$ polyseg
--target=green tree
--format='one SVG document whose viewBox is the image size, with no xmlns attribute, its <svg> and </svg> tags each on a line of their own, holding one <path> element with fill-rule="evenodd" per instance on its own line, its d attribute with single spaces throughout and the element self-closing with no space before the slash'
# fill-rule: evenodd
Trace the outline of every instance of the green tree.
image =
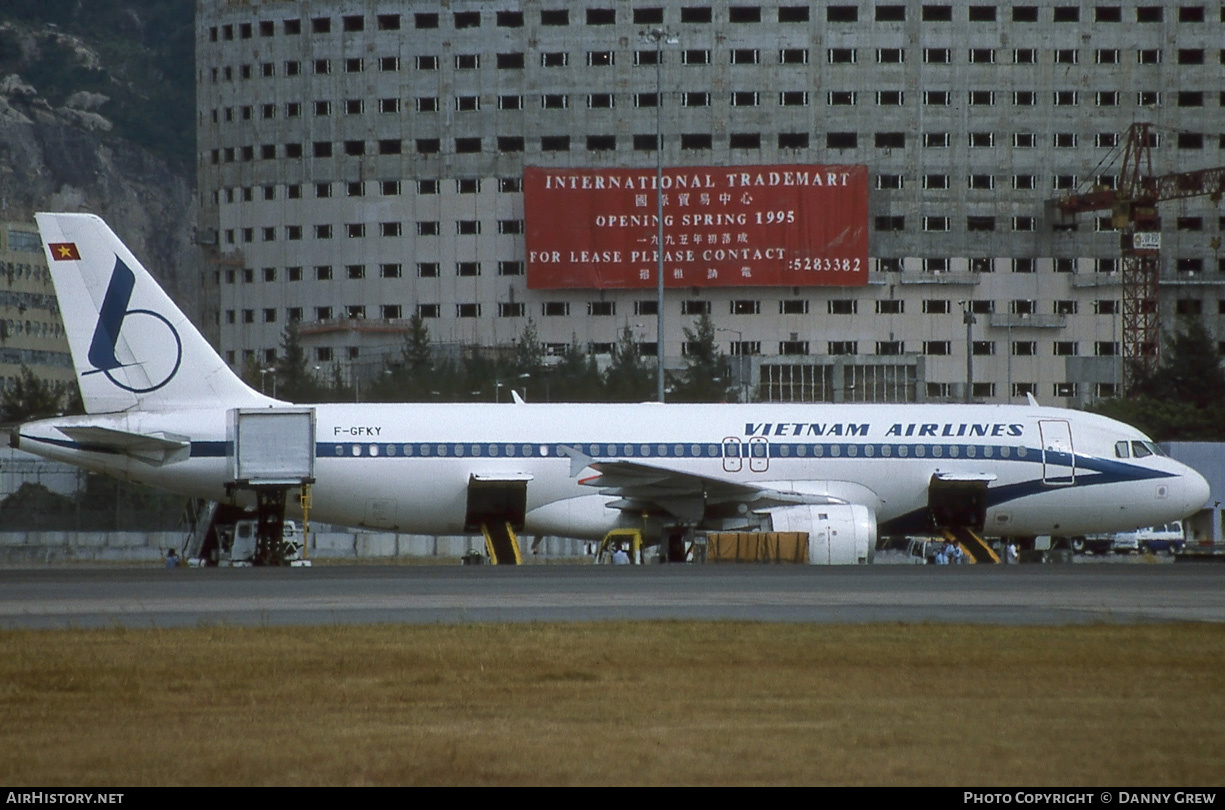
<svg viewBox="0 0 1225 810">
<path fill-rule="evenodd" d="M 264 372 L 264 367 L 255 360 L 253 356 L 248 356 L 244 361 L 242 370 L 239 376 L 248 386 L 255 390 L 270 394 L 270 391 L 265 390 L 269 383 Z"/>
<path fill-rule="evenodd" d="M 577 337 L 572 335 L 572 340 L 558 364 L 548 374 L 546 398 L 551 402 L 590 402 L 601 401 L 604 396 L 604 383 L 593 356 L 583 352 L 577 344 Z"/>
<path fill-rule="evenodd" d="M 321 396 L 317 401 L 341 402 L 354 402 L 359 399 L 359 395 L 355 390 L 353 386 L 346 382 L 346 376 L 339 361 L 335 361 L 330 368 L 329 381 L 322 389 Z"/>
<path fill-rule="evenodd" d="M 326 399 L 327 390 L 308 369 L 306 352 L 301 343 L 297 321 L 290 321 L 283 330 L 281 350 L 276 363 L 276 397 L 291 402 L 309 403 Z"/>
<path fill-rule="evenodd" d="M 1090 409 L 1134 426 L 1158 441 L 1225 440 L 1225 376 L 1214 340 L 1203 323 L 1197 319 L 1184 319 L 1174 334 L 1167 336 L 1161 362 L 1152 373 L 1138 375 L 1126 397 L 1102 401 Z"/>
<path fill-rule="evenodd" d="M 419 312 L 415 312 L 409 321 L 409 330 L 402 352 L 402 363 L 410 378 L 416 381 L 424 381 L 434 370 L 434 362 L 432 345 L 427 325 Z"/>
<path fill-rule="evenodd" d="M 496 399 L 505 402 L 510 395 L 501 396 L 496 388 L 496 383 L 508 374 L 499 363 L 495 354 L 474 345 L 464 346 L 459 360 L 441 364 L 435 377 L 437 390 L 441 401 L 466 402 L 492 402 Z"/>
<path fill-rule="evenodd" d="M 475 390 L 469 380 L 469 369 L 473 369 L 473 363 L 464 358 L 449 358 L 437 364 L 432 387 L 429 394 L 430 398 L 440 401 L 472 401 L 481 395 L 471 393 Z"/>
<path fill-rule="evenodd" d="M 720 402 L 728 400 L 729 394 L 727 358 L 717 350 L 715 342 L 715 329 L 708 314 L 704 313 L 695 322 L 693 330 L 685 326 L 683 331 L 687 342 L 685 355 L 686 369 L 674 386 L 674 395 L 670 398 L 679 402 Z"/>
<path fill-rule="evenodd" d="M 0 394 L 0 418 L 7 422 L 21 422 L 54 415 L 62 412 L 64 386 L 40 379 L 27 367 L 23 365 L 13 386 Z"/>
<path fill-rule="evenodd" d="M 528 379 L 540 378 L 543 373 L 545 352 L 541 342 L 533 319 L 529 318 L 515 345 L 512 364 L 512 374 L 519 379 L 528 374 Z"/>
<path fill-rule="evenodd" d="M 436 368 L 428 328 L 418 312 L 413 314 L 409 321 L 409 328 L 398 356 L 388 361 L 379 376 L 372 381 L 362 393 L 362 398 L 367 401 L 390 402 L 412 402 L 433 400 L 430 392 L 438 389 L 437 375 L 441 369 Z"/>
<path fill-rule="evenodd" d="M 77 510 L 82 528 L 110 530 L 141 528 L 166 530 L 177 526 L 187 499 L 183 496 L 98 474 L 86 475 L 84 488 L 76 493 Z"/>
<path fill-rule="evenodd" d="M 612 362 L 605 374 L 605 401 L 620 402 L 640 402 L 654 399 L 654 381 L 650 371 L 641 359 L 639 348 L 631 328 L 628 323 L 623 327 L 613 353 Z"/>
<path fill-rule="evenodd" d="M 68 384 L 64 397 L 64 402 L 62 412 L 69 415 L 84 414 L 85 410 L 83 401 L 79 387 L 75 382 Z"/>
<path fill-rule="evenodd" d="M 1214 339 L 1200 319 L 1184 318 L 1179 323 L 1175 334 L 1167 336 L 1160 366 L 1150 375 L 1140 375 L 1133 384 L 1131 394 L 1138 396 L 1182 402 L 1203 410 L 1225 400 L 1225 372 L 1221 367 L 1221 357 L 1217 350 Z"/>
<path fill-rule="evenodd" d="M 77 528 L 77 504 L 70 498 L 51 491 L 45 485 L 27 481 L 0 503 L 0 522 L 8 531 L 53 529 L 62 530 Z"/>
</svg>

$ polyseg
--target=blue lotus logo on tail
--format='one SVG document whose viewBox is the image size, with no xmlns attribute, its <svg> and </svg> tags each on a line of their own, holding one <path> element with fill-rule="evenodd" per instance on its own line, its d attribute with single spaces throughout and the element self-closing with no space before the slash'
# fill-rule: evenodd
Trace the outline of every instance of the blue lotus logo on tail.
<svg viewBox="0 0 1225 810">
<path fill-rule="evenodd" d="M 168 319 L 159 313 L 145 309 L 128 309 L 135 284 L 135 274 L 116 256 L 116 264 L 99 312 L 99 318 L 92 338 L 87 357 L 92 369 L 82 374 L 102 373 L 117 387 L 135 393 L 148 393 L 162 388 L 176 375 L 182 360 L 182 340 Z M 165 325 L 173 339 L 174 361 L 168 365 L 153 358 L 145 359 L 135 358 L 128 362 L 121 361 L 117 355 L 120 332 L 130 316 L 145 316 L 153 318 Z M 148 385 L 140 387 L 116 379 L 114 371 L 131 366 L 141 366 L 148 375 Z M 134 348 L 142 352 L 165 351 L 170 344 L 150 338 L 141 339 Z"/>
</svg>

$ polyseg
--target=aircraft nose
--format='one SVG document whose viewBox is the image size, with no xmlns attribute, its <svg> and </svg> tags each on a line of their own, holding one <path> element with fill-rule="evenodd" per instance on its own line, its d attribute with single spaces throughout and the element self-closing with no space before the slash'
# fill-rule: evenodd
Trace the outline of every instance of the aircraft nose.
<svg viewBox="0 0 1225 810">
<path fill-rule="evenodd" d="M 1208 501 L 1211 495 L 1211 489 L 1205 478 L 1197 471 L 1187 466 L 1182 476 L 1182 489 L 1186 508 L 1188 512 L 1196 511 Z"/>
</svg>

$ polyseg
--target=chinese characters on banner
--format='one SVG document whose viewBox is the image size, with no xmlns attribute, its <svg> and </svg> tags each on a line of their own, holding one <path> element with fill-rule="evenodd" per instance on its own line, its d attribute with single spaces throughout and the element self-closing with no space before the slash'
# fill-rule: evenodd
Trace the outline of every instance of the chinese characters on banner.
<svg viewBox="0 0 1225 810">
<path fill-rule="evenodd" d="M 867 283 L 868 212 L 868 170 L 864 165 L 782 165 L 742 167 L 691 167 L 665 170 L 663 179 L 664 271 L 666 287 L 736 286 L 860 286 Z M 524 190 L 528 287 L 532 289 L 616 289 L 656 287 L 659 250 L 655 170 L 597 170 L 524 168 Z"/>
</svg>

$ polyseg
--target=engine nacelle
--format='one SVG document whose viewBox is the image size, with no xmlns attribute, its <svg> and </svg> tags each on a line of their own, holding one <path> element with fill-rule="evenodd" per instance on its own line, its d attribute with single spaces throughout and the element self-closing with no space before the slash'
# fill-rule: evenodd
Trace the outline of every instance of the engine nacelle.
<svg viewBox="0 0 1225 810">
<path fill-rule="evenodd" d="M 866 506 L 858 504 L 839 505 L 799 505 L 774 508 L 766 510 L 770 517 L 773 532 L 807 532 L 809 539 L 809 560 L 811 564 L 864 564 L 872 562 L 877 538 L 877 524 L 874 512 Z"/>
</svg>

